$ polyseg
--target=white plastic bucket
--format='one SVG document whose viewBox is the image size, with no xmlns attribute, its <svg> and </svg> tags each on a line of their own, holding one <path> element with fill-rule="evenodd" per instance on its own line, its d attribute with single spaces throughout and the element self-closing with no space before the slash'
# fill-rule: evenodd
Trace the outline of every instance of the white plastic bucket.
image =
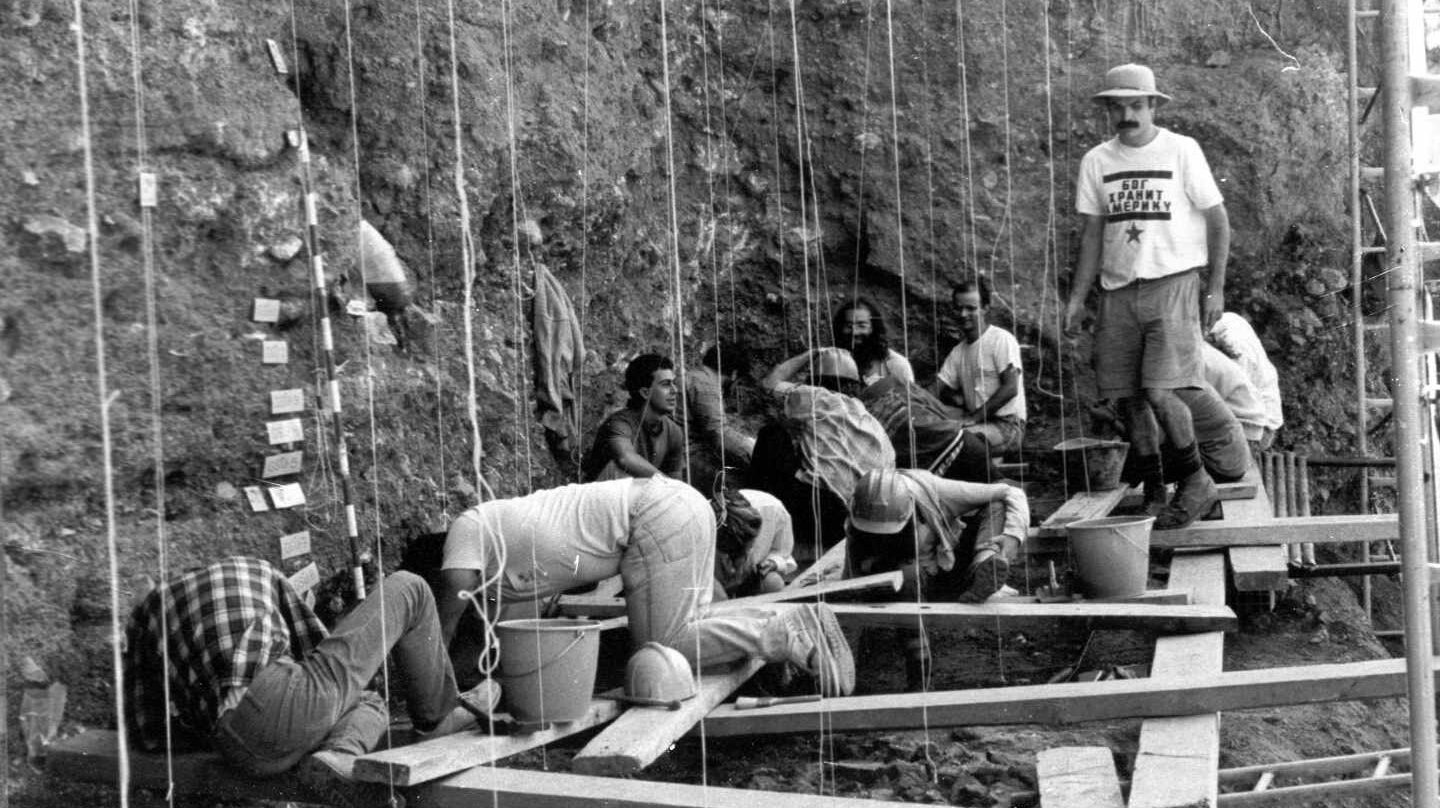
<svg viewBox="0 0 1440 808">
<path fill-rule="evenodd" d="M 507 708 L 514 719 L 521 724 L 544 725 L 578 720 L 588 714 L 595 682 L 599 647 L 599 622 L 584 619 L 559 618 L 500 621 L 495 627 L 500 649 L 500 676 Z"/>
<path fill-rule="evenodd" d="M 1118 516 L 1076 521 L 1067 525 L 1070 548 L 1082 593 L 1090 597 L 1101 598 L 1131 597 L 1145 593 L 1148 578 L 1150 533 L 1155 518 L 1151 516 Z"/>
</svg>

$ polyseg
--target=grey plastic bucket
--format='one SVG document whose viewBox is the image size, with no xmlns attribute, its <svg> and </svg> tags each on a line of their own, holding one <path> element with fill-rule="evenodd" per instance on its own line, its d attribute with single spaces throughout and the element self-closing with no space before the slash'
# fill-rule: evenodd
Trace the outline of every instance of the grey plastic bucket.
<svg viewBox="0 0 1440 808">
<path fill-rule="evenodd" d="M 578 720 L 588 713 L 595 684 L 599 643 L 599 623 L 593 620 L 558 618 L 500 621 L 495 627 L 500 649 L 500 676 L 507 708 L 514 719 L 521 724 L 542 725 Z"/>
<path fill-rule="evenodd" d="M 1077 521 L 1067 525 L 1070 549 L 1082 592 L 1087 596 L 1099 598 L 1121 598 L 1143 594 L 1146 590 L 1148 576 L 1150 533 L 1155 518 L 1151 516 L 1117 516 Z"/>
</svg>

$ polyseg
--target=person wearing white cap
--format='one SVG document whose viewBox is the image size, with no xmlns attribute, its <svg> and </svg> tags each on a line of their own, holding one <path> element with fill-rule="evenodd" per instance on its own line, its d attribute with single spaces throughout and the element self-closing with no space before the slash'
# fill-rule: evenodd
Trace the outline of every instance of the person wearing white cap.
<svg viewBox="0 0 1440 808">
<path fill-rule="evenodd" d="M 846 524 L 847 575 L 862 575 L 900 569 L 904 577 L 901 598 L 935 600 L 952 597 L 961 602 L 981 603 L 1004 586 L 1030 524 L 1028 501 L 1022 489 L 1005 483 L 988 484 L 946 480 L 924 470 L 869 470 L 861 479 L 850 502 L 850 514 Z M 928 640 L 922 628 L 905 632 L 908 690 L 928 689 L 930 657 Z"/>
<path fill-rule="evenodd" d="M 1083 217 L 1081 250 L 1063 323 L 1066 334 L 1077 333 L 1089 292 L 1098 275 L 1101 287 L 1094 343 L 1094 361 L 1100 397 L 1119 400 L 1148 501 L 1157 502 L 1164 497 L 1164 476 L 1180 479 L 1173 498 L 1161 511 L 1154 526 L 1158 530 L 1186 527 L 1218 505 L 1218 492 L 1201 459 L 1190 412 L 1175 391 L 1203 384 L 1201 337 L 1221 316 L 1230 231 L 1223 198 L 1197 141 L 1155 125 L 1155 111 L 1171 98 L 1157 90 L 1153 72 L 1143 65 L 1129 64 L 1111 68 L 1095 100 L 1103 105 L 1115 137 L 1090 150 L 1082 160 L 1077 183 L 1077 210 Z M 1172 467 L 1161 470 L 1160 446 L 1164 440 L 1176 447 Z M 1205 291 L 1201 291 L 1201 273 L 1207 274 Z"/>
<path fill-rule="evenodd" d="M 761 386 L 777 398 L 783 410 L 781 418 L 766 425 L 758 435 L 746 485 L 778 496 L 794 519 L 797 556 L 805 555 L 818 546 L 827 548 L 840 540 L 848 503 L 860 476 L 870 469 L 895 468 L 896 453 L 883 426 L 856 397 L 863 387 L 855 360 L 848 351 L 832 347 L 803 352 L 780 363 L 761 382 Z M 808 370 L 809 385 L 793 381 Z"/>
</svg>

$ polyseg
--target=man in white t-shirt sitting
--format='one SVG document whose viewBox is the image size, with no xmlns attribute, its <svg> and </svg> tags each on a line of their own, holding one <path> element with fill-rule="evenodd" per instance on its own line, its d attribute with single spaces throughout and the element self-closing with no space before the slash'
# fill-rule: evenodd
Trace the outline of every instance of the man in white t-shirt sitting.
<svg viewBox="0 0 1440 808">
<path fill-rule="evenodd" d="M 1021 375 L 1021 359 L 1018 341 L 1008 330 L 989 324 L 990 288 L 982 277 L 961 282 L 951 292 L 963 339 L 948 354 L 937 375 L 937 394 L 942 402 L 960 408 L 960 420 L 967 430 L 983 436 L 992 455 L 999 455 L 1019 448 L 1024 435 L 1026 418 L 1026 401 Z"/>
</svg>

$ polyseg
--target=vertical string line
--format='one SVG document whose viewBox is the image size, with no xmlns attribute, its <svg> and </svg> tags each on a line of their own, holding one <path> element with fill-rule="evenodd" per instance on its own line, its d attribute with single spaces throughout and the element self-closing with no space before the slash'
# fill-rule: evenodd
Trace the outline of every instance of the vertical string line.
<svg viewBox="0 0 1440 808">
<path fill-rule="evenodd" d="M 891 112 L 892 173 L 896 213 L 897 262 L 899 271 L 902 326 L 902 343 L 905 354 L 909 356 L 907 289 L 907 283 L 904 253 L 904 226 L 902 204 L 898 125 L 899 112 L 898 85 L 895 68 L 895 45 L 893 7 L 891 0 L 886 0 L 886 16 L 888 75 L 890 86 Z M 915 600 L 917 607 L 916 627 L 924 649 L 929 652 L 928 636 L 923 615 L 919 613 L 923 598 L 919 578 L 919 566 L 917 560 L 917 584 L 915 590 Z M 905 399 L 907 428 L 910 458 L 916 455 L 916 438 L 913 426 L 912 396 L 907 392 Z M 928 703 L 921 701 L 922 730 L 926 739 L 925 756 L 933 773 L 934 767 L 931 751 Z M 920 531 L 916 528 L 913 533 L 915 559 L 921 558 Z M 922 688 L 928 691 L 929 685 L 924 675 L 925 666 L 934 662 L 932 656 L 930 661 L 922 663 Z"/>
<path fill-rule="evenodd" d="M 358 122 L 358 95 L 355 79 L 353 24 L 351 0 L 344 0 L 347 81 L 350 105 L 349 125 L 352 144 L 352 164 L 354 173 L 357 259 L 362 294 L 369 294 L 364 231 L 363 189 Z M 365 367 L 365 383 L 368 429 L 370 438 L 371 484 L 375 562 L 378 576 L 383 579 L 385 567 L 380 515 L 381 495 L 379 482 L 381 467 L 379 460 L 375 408 L 373 353 L 367 319 L 361 334 Z M 390 658 L 387 654 L 382 663 L 384 699 L 390 702 Z M 364 599 L 363 563 L 358 570 L 357 600 Z M 381 612 L 385 612 L 385 588 L 377 585 L 377 595 Z M 381 620 L 381 646 L 390 648 L 386 624 Z M 393 802 L 395 794 L 393 781 L 387 780 L 389 795 Z M 388 721 L 386 728 L 387 747 L 392 740 Z M 401 285 L 405 282 L 402 274 Z"/>
<path fill-rule="evenodd" d="M 439 315 L 440 299 L 436 274 L 435 237 L 430 148 L 428 129 L 428 107 L 426 99 L 428 88 L 427 62 L 425 57 L 423 15 L 420 0 L 414 0 L 415 37 L 418 80 L 416 94 L 419 107 L 419 126 L 421 138 L 424 191 L 423 204 L 425 208 L 427 276 L 430 292 L 430 307 L 432 315 Z M 445 449 L 447 445 L 443 405 L 444 386 L 443 357 L 441 350 L 443 327 L 441 318 L 435 316 L 433 320 L 432 348 L 435 371 L 436 418 L 436 458 L 438 473 L 440 507 L 444 524 L 449 522 L 449 489 L 446 472 Z"/>
<path fill-rule="evenodd" d="M 128 6 L 130 21 L 129 29 L 132 54 L 132 77 L 136 146 L 136 177 L 140 194 L 141 255 L 143 268 L 148 378 L 150 393 L 150 412 L 156 525 L 157 577 L 161 602 L 159 611 L 162 636 L 169 636 L 169 589 L 164 584 L 168 576 L 168 543 L 166 529 L 166 494 L 162 405 L 163 394 L 159 353 L 159 328 L 155 268 L 152 200 L 147 200 L 144 187 L 150 169 L 144 104 L 143 57 L 139 27 L 139 12 L 136 0 L 130 0 Z M 167 709 L 164 724 L 165 742 L 166 804 L 174 806 L 173 724 Z M 164 703 L 171 704 L 170 660 L 169 643 L 161 643 L 163 677 L 161 685 Z"/>
<path fill-rule="evenodd" d="M 87 245 L 90 267 L 96 364 L 97 393 L 102 446 L 102 464 L 107 553 L 109 565 L 113 679 L 115 709 L 121 742 L 117 749 L 118 784 L 121 808 L 129 808 L 130 760 L 125 730 L 125 699 L 122 648 L 124 635 L 121 620 L 118 544 L 115 514 L 113 447 L 109 409 L 118 392 L 113 397 L 108 388 L 104 326 L 103 294 L 98 243 L 99 236 L 94 163 L 87 77 L 88 63 L 85 40 L 82 0 L 72 0 L 75 38 L 77 78 L 82 133 L 83 161 L 85 178 Z"/>
</svg>

